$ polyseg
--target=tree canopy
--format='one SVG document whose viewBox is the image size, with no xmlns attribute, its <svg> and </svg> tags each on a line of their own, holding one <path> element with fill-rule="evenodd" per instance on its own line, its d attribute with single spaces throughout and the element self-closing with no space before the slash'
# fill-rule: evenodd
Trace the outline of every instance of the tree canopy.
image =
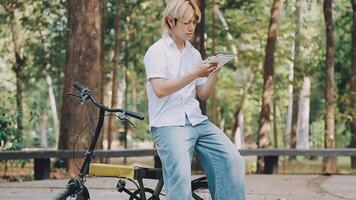
<svg viewBox="0 0 356 200">
<path fill-rule="evenodd" d="M 64 97 L 63 92 L 65 76 L 65 67 L 68 63 L 68 42 L 70 38 L 68 22 L 68 2 L 63 0 L 45 0 L 41 1 L 21 0 L 13 1 L 3 0 L 0 4 L 0 114 L 0 137 L 2 149 L 15 149 L 41 146 L 41 131 L 47 133 L 48 147 L 57 148 L 55 124 L 55 116 L 51 101 L 49 87 L 53 88 L 56 109 L 60 112 Z M 262 101 L 263 83 L 263 68 L 272 1 L 264 1 L 220 0 L 213 6 L 211 0 L 206 0 L 205 41 L 206 55 L 210 56 L 212 52 L 236 54 L 237 60 L 226 65 L 220 73 L 216 89 L 217 125 L 231 136 L 237 108 L 243 111 L 244 121 L 243 130 L 245 138 L 250 137 L 257 142 Z M 325 24 L 323 16 L 323 3 L 319 1 L 301 1 L 300 32 L 297 39 L 295 35 L 296 23 L 295 0 L 282 3 L 279 31 L 274 56 L 273 109 L 271 116 L 273 132 L 278 135 L 277 140 L 272 139 L 273 134 L 269 134 L 270 139 L 268 145 L 277 147 L 290 146 L 285 142 L 288 104 L 288 91 L 290 67 L 294 62 L 294 45 L 297 40 L 300 44 L 300 55 L 297 61 L 299 67 L 294 69 L 294 78 L 292 83 L 294 87 L 301 87 L 303 81 L 301 77 L 307 76 L 311 79 L 309 120 L 310 138 L 313 148 L 324 148 L 326 71 L 325 61 L 326 41 Z M 142 59 L 148 47 L 161 37 L 161 24 L 162 12 L 165 6 L 164 1 L 152 0 L 129 0 L 120 3 L 119 10 L 121 14 L 119 26 L 120 42 L 120 52 L 116 63 L 120 66 L 117 79 L 118 94 L 117 105 L 147 115 L 146 78 Z M 351 82 L 352 70 L 351 64 L 352 8 L 350 1 L 340 0 L 332 6 L 335 41 L 334 91 L 336 147 L 348 147 L 352 137 L 351 123 L 355 118 L 355 109 L 351 103 L 351 85 L 356 83 Z M 110 105 L 112 93 L 112 77 L 115 34 L 115 14 L 117 1 L 105 0 L 103 4 L 103 53 L 101 71 L 104 104 Z M 23 131 L 17 131 L 18 124 L 16 120 L 19 115 L 17 102 L 18 94 L 16 81 L 20 77 L 23 83 L 22 100 Z M 151 140 L 148 130 L 148 121 L 137 122 L 137 128 L 133 130 L 133 140 Z M 23 62 L 21 73 L 16 76 L 15 69 L 19 61 Z M 117 123 L 115 128 L 117 135 L 123 124 Z M 209 99 L 206 114 L 212 115 Z M 15 42 L 19 49 L 16 53 Z M 213 17 L 216 24 L 212 25 Z M 43 116 L 49 116 L 46 121 Z"/>
</svg>

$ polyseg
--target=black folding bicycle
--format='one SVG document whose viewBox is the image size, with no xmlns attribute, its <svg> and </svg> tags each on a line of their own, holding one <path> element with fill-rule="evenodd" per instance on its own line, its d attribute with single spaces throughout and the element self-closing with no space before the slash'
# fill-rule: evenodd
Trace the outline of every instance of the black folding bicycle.
<svg viewBox="0 0 356 200">
<path fill-rule="evenodd" d="M 151 168 L 136 166 L 128 166 L 107 164 L 91 163 L 94 156 L 94 150 L 103 125 L 105 114 L 106 112 L 111 113 L 116 113 L 116 114 L 120 120 L 126 120 L 133 125 L 128 116 L 141 120 L 143 120 L 144 116 L 140 114 L 122 109 L 117 109 L 109 108 L 96 101 L 96 100 L 92 93 L 88 88 L 80 86 L 80 85 L 76 83 L 72 86 L 79 91 L 79 94 L 72 94 L 70 95 L 78 97 L 81 102 L 90 102 L 99 108 L 99 115 L 97 125 L 89 147 L 84 156 L 84 161 L 77 177 L 70 179 L 68 183 L 63 190 L 56 195 L 52 200 L 64 200 L 68 199 L 85 200 L 89 200 L 90 198 L 89 190 L 85 185 L 87 175 L 102 177 L 115 177 L 119 178 L 115 189 L 119 192 L 125 192 L 128 196 L 128 200 L 158 200 L 164 198 L 165 194 L 162 191 L 164 185 L 163 180 L 162 170 L 157 168 Z M 191 181 L 192 195 L 193 199 L 203 200 L 212 199 L 208 187 L 207 178 L 204 176 Z M 146 179 L 153 179 L 158 181 L 154 189 L 145 186 L 143 180 Z M 136 189 L 131 190 L 126 187 L 126 179 L 135 185 Z"/>
</svg>

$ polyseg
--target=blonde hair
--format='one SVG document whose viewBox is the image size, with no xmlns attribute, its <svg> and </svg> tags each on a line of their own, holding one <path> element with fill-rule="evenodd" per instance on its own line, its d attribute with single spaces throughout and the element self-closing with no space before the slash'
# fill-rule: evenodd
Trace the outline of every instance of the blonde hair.
<svg viewBox="0 0 356 200">
<path fill-rule="evenodd" d="M 170 29 L 169 25 L 167 21 L 167 17 L 171 16 L 172 17 L 176 20 L 189 21 L 194 15 L 197 19 L 198 24 L 199 23 L 201 19 L 201 13 L 199 8 L 195 0 L 169 0 L 169 1 L 165 9 L 163 14 L 162 29 L 162 35 L 164 36 L 168 36 L 170 31 Z"/>
</svg>

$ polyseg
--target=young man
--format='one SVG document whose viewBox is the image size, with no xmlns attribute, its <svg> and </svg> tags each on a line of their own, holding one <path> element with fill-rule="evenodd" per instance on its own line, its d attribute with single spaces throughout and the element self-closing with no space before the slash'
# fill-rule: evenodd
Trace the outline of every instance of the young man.
<svg viewBox="0 0 356 200">
<path fill-rule="evenodd" d="M 201 55 L 189 42 L 193 36 L 196 25 L 200 20 L 201 15 L 198 7 L 194 0 L 171 0 L 167 5 L 163 15 L 163 37 L 152 45 L 145 54 L 144 61 L 147 77 L 147 87 L 149 120 L 151 131 L 159 156 L 162 161 L 166 198 L 170 200 L 185 200 L 192 199 L 191 184 L 191 163 L 194 150 L 199 154 L 203 167 L 208 179 L 208 183 L 213 199 L 218 200 L 245 200 L 245 163 L 237 149 L 221 130 L 208 120 L 206 116 L 202 115 L 196 96 L 203 100 L 207 100 L 212 89 L 216 82 L 219 70 L 216 70 L 216 63 L 210 64 L 206 61 L 202 61 Z"/>
</svg>

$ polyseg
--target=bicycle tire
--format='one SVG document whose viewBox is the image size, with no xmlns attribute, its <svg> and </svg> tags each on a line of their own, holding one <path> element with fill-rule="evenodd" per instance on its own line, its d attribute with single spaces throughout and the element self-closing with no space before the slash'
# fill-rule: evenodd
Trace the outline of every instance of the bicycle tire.
<svg viewBox="0 0 356 200">
<path fill-rule="evenodd" d="M 65 189 L 58 193 L 52 200 L 64 200 L 68 197 L 72 195 L 71 193 L 73 192 L 67 188 L 65 188 Z"/>
<path fill-rule="evenodd" d="M 207 179 L 204 175 L 204 177 L 201 177 L 192 181 L 192 191 L 193 199 L 198 200 L 210 200 L 212 199 L 208 185 Z"/>
<path fill-rule="evenodd" d="M 84 186 L 83 187 L 80 193 L 76 194 L 76 198 L 74 199 L 79 200 L 90 200 L 90 197 L 88 189 Z"/>
<path fill-rule="evenodd" d="M 52 200 L 65 200 L 69 197 L 71 197 L 76 200 L 90 200 L 90 197 L 88 189 L 84 186 L 83 187 L 79 192 L 75 192 L 70 188 L 66 188 L 56 195 Z"/>
<path fill-rule="evenodd" d="M 134 191 L 130 196 L 129 200 L 141 200 L 140 195 L 140 190 L 138 189 Z M 157 199 L 152 199 L 152 196 L 149 196 L 148 198 L 147 194 L 151 194 L 152 195 L 154 194 L 154 190 L 150 188 L 144 188 L 145 193 L 146 197 L 147 200 L 159 200 L 159 197 L 155 198 Z"/>
</svg>

